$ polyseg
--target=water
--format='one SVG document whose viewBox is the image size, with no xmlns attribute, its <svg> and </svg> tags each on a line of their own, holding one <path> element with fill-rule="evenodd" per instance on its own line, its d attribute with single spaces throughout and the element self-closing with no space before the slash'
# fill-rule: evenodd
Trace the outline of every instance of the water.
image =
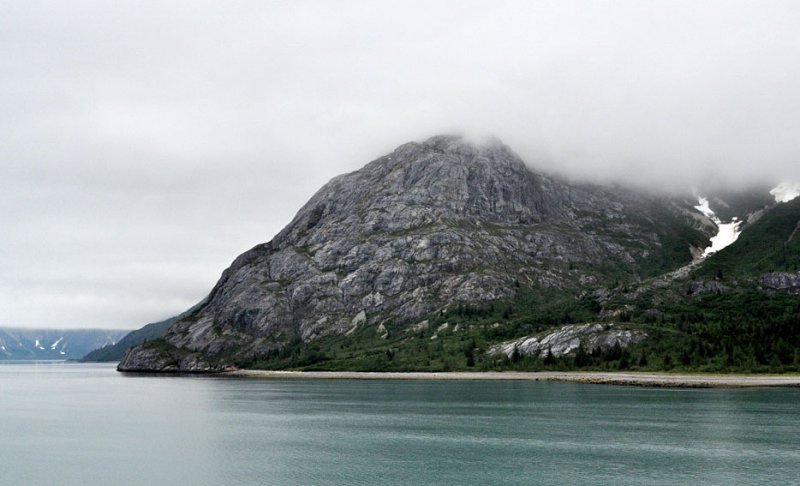
<svg viewBox="0 0 800 486">
<path fill-rule="evenodd" d="M 115 372 L 113 366 L 60 363 L 0 364 L 0 484 L 106 485 L 187 484 L 381 484 L 653 484 L 786 484 L 800 481 L 800 390 L 688 390 L 635 388 L 565 383 L 505 382 L 365 381 L 300 381 L 126 376 Z"/>
</svg>

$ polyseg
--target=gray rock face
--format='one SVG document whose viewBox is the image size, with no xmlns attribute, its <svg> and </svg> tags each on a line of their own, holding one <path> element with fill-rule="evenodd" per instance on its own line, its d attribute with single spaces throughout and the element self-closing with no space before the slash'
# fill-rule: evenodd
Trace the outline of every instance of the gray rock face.
<svg viewBox="0 0 800 486">
<path fill-rule="evenodd" d="M 332 179 L 301 209 L 291 223 L 270 242 L 259 245 L 238 257 L 222 276 L 201 308 L 175 323 L 164 337 L 171 345 L 215 356 L 255 356 L 280 346 L 296 337 L 308 342 L 324 335 L 344 334 L 359 326 L 416 322 L 433 311 L 458 302 L 482 303 L 513 295 L 515 281 L 535 287 L 550 287 L 571 291 L 603 281 L 610 268 L 636 276 L 647 259 L 659 260 L 672 225 L 681 224 L 691 228 L 695 221 L 679 203 L 654 198 L 623 189 L 573 185 L 530 171 L 519 157 L 499 142 L 477 147 L 456 137 L 435 137 L 422 143 L 409 143 L 355 171 Z M 162 364 L 153 357 L 130 356 L 146 367 L 149 359 L 155 369 Z M 687 240 L 685 264 L 691 259 Z"/>
<path fill-rule="evenodd" d="M 796 273 L 775 272 L 760 276 L 759 281 L 762 287 L 774 290 L 779 290 L 793 292 L 800 292 L 800 272 Z"/>
<path fill-rule="evenodd" d="M 692 281 L 688 283 L 686 290 L 687 295 L 693 295 L 698 296 L 709 293 L 714 293 L 718 294 L 726 291 L 729 289 L 720 283 L 712 280 L 713 281 Z"/>
<path fill-rule="evenodd" d="M 625 348 L 633 344 L 639 343 L 648 336 L 642 330 L 633 330 L 621 328 L 617 325 L 593 323 L 578 325 L 568 325 L 538 336 L 525 337 L 506 342 L 492 347 L 488 350 L 488 354 L 504 354 L 510 358 L 516 349 L 522 356 L 547 356 L 550 352 L 555 357 L 574 356 L 581 345 L 586 352 L 590 352 L 596 349 L 605 350 L 618 346 Z"/>
<path fill-rule="evenodd" d="M 175 371 L 179 371 L 177 360 L 171 356 L 156 349 L 148 349 L 138 346 L 128 350 L 117 368 L 120 371 Z"/>
<path fill-rule="evenodd" d="M 129 349 L 118 366 L 118 371 L 135 372 L 148 372 L 152 371 L 167 372 L 178 372 L 209 373 L 223 371 L 229 367 L 215 360 L 211 363 L 205 354 L 198 352 L 183 352 L 179 350 L 171 351 L 148 347 L 140 345 Z"/>
</svg>

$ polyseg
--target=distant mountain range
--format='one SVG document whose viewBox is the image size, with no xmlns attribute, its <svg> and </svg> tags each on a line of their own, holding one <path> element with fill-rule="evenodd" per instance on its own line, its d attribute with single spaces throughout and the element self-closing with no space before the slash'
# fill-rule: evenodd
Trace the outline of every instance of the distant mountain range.
<svg viewBox="0 0 800 486">
<path fill-rule="evenodd" d="M 49 329 L 0 328 L 0 360 L 55 360 L 80 359 L 88 352 L 103 346 L 115 344 L 130 331 L 126 330 L 112 330 L 78 329 L 69 330 Z"/>
<path fill-rule="evenodd" d="M 334 178 L 319 191 L 274 239 L 239 255 L 205 300 L 170 323 L 162 338 L 138 344 L 124 355 L 119 370 L 211 372 L 232 366 L 307 369 L 404 370 L 576 368 L 624 369 L 775 370 L 800 369 L 800 306 L 798 302 L 800 249 L 800 199 L 778 204 L 765 188 L 722 194 L 651 194 L 630 188 L 573 183 L 529 169 L 515 153 L 498 141 L 477 146 L 458 137 L 441 136 L 404 145 L 357 171 Z"/>
</svg>

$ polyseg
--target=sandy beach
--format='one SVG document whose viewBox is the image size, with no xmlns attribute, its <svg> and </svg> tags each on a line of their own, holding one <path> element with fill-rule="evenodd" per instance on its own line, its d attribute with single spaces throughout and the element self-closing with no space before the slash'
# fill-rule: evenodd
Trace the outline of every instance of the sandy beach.
<svg viewBox="0 0 800 486">
<path fill-rule="evenodd" d="M 406 372 L 350 372 L 238 370 L 223 373 L 219 376 L 264 379 L 346 379 L 369 380 L 507 380 L 530 381 L 557 381 L 634 386 L 659 387 L 701 388 L 789 387 L 800 387 L 800 375 L 683 374 L 635 372 Z"/>
</svg>

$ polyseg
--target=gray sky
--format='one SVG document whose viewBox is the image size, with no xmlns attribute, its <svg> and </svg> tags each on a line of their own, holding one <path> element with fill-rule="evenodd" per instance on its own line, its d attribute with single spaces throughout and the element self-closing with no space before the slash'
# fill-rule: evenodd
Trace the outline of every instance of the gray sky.
<svg viewBox="0 0 800 486">
<path fill-rule="evenodd" d="M 800 2 L 652 2 L 648 1 L 578 2 L 425 2 L 71 1 L 0 1 L 0 326 L 134 328 L 185 310 L 208 292 L 224 268 L 241 252 L 274 236 L 321 185 L 339 173 L 354 170 L 399 144 L 441 133 L 493 134 L 504 140 L 533 166 L 583 179 L 622 180 L 637 184 L 681 188 L 721 178 L 734 185 L 757 179 L 800 179 Z"/>
</svg>

